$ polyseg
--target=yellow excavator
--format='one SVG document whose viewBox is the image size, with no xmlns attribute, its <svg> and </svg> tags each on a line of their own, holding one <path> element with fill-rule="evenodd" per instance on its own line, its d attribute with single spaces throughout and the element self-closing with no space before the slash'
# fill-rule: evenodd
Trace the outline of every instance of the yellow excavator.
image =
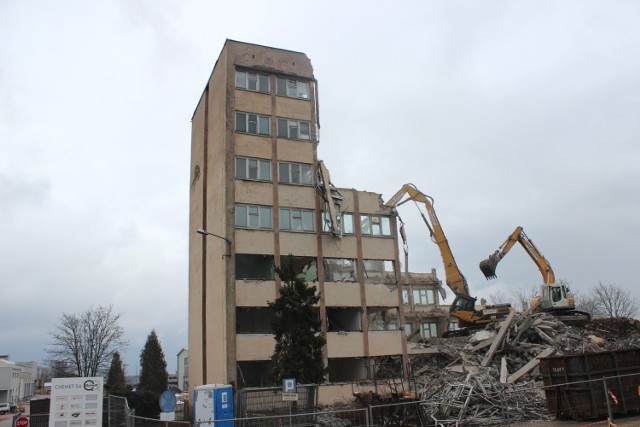
<svg viewBox="0 0 640 427">
<path fill-rule="evenodd" d="M 448 337 L 468 334 L 469 330 L 478 327 L 504 319 L 512 309 L 509 304 L 505 304 L 490 306 L 475 307 L 476 298 L 470 296 L 467 281 L 459 269 L 433 206 L 434 202 L 433 198 L 423 193 L 412 184 L 405 184 L 399 191 L 386 202 L 385 206 L 395 209 L 399 206 L 411 200 L 416 203 L 422 203 L 426 209 L 429 219 L 420 211 L 423 220 L 429 230 L 431 239 L 438 247 L 444 264 L 446 285 L 455 293 L 455 298 L 450 308 L 450 314 L 457 319 L 461 329 L 457 331 L 447 331 L 443 336 Z"/>
<path fill-rule="evenodd" d="M 518 226 L 514 231 L 499 247 L 495 252 L 486 259 L 480 262 L 480 269 L 487 279 L 495 279 L 497 265 L 515 244 L 519 243 L 537 266 L 543 278 L 540 295 L 533 298 L 530 303 L 531 312 L 549 312 L 563 322 L 588 322 L 591 314 L 575 310 L 575 299 L 573 295 L 565 284 L 555 282 L 555 276 L 550 264 L 524 232 L 522 227 Z"/>
</svg>

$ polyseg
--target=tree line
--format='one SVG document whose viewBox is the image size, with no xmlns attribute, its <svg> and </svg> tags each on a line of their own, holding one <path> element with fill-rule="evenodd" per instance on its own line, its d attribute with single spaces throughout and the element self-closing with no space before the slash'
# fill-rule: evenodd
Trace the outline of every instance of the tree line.
<svg viewBox="0 0 640 427">
<path fill-rule="evenodd" d="M 63 314 L 54 330 L 49 332 L 50 341 L 46 350 L 47 356 L 44 378 L 81 377 L 103 376 L 106 372 L 105 393 L 127 397 L 129 404 L 136 409 L 136 414 L 147 417 L 155 417 L 159 416 L 158 398 L 168 387 L 168 376 L 166 360 L 159 340 L 155 330 L 151 331 L 140 354 L 140 377 L 136 387 L 127 384 L 120 353 L 129 344 L 124 338 L 124 330 L 119 324 L 120 314 L 116 313 L 112 306 L 101 306 L 87 310 L 80 314 Z"/>
<path fill-rule="evenodd" d="M 578 292 L 573 292 L 575 299 L 576 310 L 590 313 L 592 318 L 609 318 L 613 317 L 632 318 L 636 318 L 640 309 L 640 299 L 632 295 L 631 291 L 620 286 L 614 283 L 604 283 L 600 281 L 586 292 L 582 291 Z M 519 288 L 512 290 L 508 295 L 502 292 L 497 292 L 489 295 L 489 302 L 493 304 L 498 304 L 509 303 L 519 311 L 525 311 L 529 306 L 530 300 L 539 293 L 539 286 L 532 286 L 525 289 Z M 569 285 L 568 281 L 564 280 L 558 281 L 567 286 Z"/>
</svg>

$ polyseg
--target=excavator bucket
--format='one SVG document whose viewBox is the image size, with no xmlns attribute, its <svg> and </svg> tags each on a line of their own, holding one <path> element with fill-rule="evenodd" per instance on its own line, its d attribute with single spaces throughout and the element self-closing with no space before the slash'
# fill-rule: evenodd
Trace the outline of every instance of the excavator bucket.
<svg viewBox="0 0 640 427">
<path fill-rule="evenodd" d="M 479 266 L 486 279 L 494 279 L 497 277 L 495 273 L 498 263 L 500 259 L 497 254 L 493 254 L 488 258 L 480 262 Z"/>
</svg>

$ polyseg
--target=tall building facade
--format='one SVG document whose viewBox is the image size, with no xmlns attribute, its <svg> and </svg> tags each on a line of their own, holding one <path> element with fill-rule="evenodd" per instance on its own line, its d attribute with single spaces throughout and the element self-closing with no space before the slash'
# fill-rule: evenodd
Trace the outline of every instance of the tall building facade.
<svg viewBox="0 0 640 427">
<path fill-rule="evenodd" d="M 318 87 L 309 58 L 302 53 L 227 40 L 196 108 L 192 120 L 189 246 L 189 387 L 210 383 L 230 383 L 239 387 L 264 385 L 268 381 L 265 376 L 275 343 L 270 324 L 271 313 L 267 302 L 277 299 L 280 283 L 273 271 L 286 255 L 292 254 L 308 282 L 317 286 L 320 297 L 318 309 L 326 342 L 323 352 L 328 382 L 359 380 L 373 377 L 381 364 L 391 361 L 405 367 L 407 360 L 401 293 L 396 273 L 399 268 L 396 220 L 391 209 L 384 206 L 380 194 L 335 187 L 331 182 L 328 169 L 317 157 L 319 128 Z"/>
</svg>

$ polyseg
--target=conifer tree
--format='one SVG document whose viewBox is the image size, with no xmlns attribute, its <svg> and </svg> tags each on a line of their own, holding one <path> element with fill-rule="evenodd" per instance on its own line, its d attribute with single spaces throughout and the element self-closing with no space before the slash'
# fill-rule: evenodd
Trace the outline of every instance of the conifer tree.
<svg viewBox="0 0 640 427">
<path fill-rule="evenodd" d="M 165 357 L 155 330 L 152 330 L 148 337 L 140 356 L 141 372 L 140 370 L 139 388 L 146 391 L 159 395 L 167 389 L 168 383 L 168 375 Z"/>
<path fill-rule="evenodd" d="M 268 303 L 274 314 L 271 324 L 275 337 L 276 345 L 272 359 L 272 379 L 279 383 L 283 378 L 296 378 L 298 383 L 322 383 L 325 371 L 322 356 L 322 349 L 326 341 L 320 332 L 321 324 L 317 310 L 314 306 L 320 299 L 316 292 L 316 286 L 306 284 L 299 271 L 297 271 L 294 256 L 290 255 L 284 258 L 281 268 L 275 269 L 283 283 L 280 289 L 280 296 L 274 301 Z"/>
<path fill-rule="evenodd" d="M 119 352 L 115 351 L 113 355 L 109 371 L 107 377 L 105 387 L 109 394 L 118 395 L 125 395 L 128 390 L 127 389 L 124 370 L 123 367 Z"/>
<path fill-rule="evenodd" d="M 168 381 L 167 365 L 165 359 L 164 354 L 155 330 L 152 330 L 148 337 L 140 356 L 141 369 L 138 387 L 135 393 L 132 397 L 132 403 L 135 408 L 137 415 L 150 418 L 158 418 L 160 410 L 158 401 L 161 394 L 167 389 Z"/>
</svg>

